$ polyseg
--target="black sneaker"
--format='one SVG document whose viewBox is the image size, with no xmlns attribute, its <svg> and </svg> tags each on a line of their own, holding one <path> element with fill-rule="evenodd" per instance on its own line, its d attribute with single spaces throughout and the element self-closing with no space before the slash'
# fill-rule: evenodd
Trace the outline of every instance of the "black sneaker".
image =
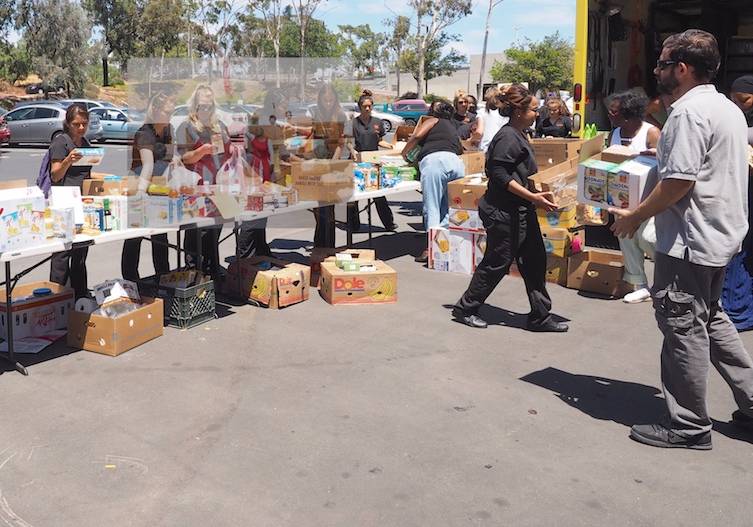
<svg viewBox="0 0 753 527">
<path fill-rule="evenodd" d="M 548 332 L 563 333 L 568 331 L 569 327 L 566 323 L 560 322 L 555 322 L 554 320 L 550 320 L 542 324 L 537 324 L 527 323 L 526 326 L 527 330 L 533 332 Z"/>
<path fill-rule="evenodd" d="M 753 432 L 753 418 L 743 413 L 739 410 L 735 410 L 732 415 L 732 424 L 749 432 Z"/>
<path fill-rule="evenodd" d="M 711 433 L 708 432 L 689 438 L 679 435 L 660 424 L 649 424 L 647 425 L 635 425 L 631 427 L 630 438 L 636 441 L 647 445 L 664 448 L 682 448 L 700 450 L 712 450 Z"/>
<path fill-rule="evenodd" d="M 394 232 L 398 230 L 398 225 L 395 223 L 391 223 L 393 224 L 386 225 L 384 226 L 385 230 L 392 232 Z"/>
<path fill-rule="evenodd" d="M 429 255 L 428 250 L 426 250 L 422 252 L 422 254 L 414 258 L 414 261 L 418 263 L 428 263 L 429 257 Z"/>
<path fill-rule="evenodd" d="M 457 321 L 466 325 L 473 328 L 483 329 L 488 327 L 488 323 L 475 314 L 468 315 L 464 313 L 458 308 L 454 308 L 452 312 L 453 318 Z"/>
</svg>

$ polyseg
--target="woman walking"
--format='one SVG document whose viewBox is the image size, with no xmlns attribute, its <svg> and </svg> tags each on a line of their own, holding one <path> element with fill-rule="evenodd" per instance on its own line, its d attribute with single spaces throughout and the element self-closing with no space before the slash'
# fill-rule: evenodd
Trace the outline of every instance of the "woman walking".
<svg viewBox="0 0 753 527">
<path fill-rule="evenodd" d="M 568 328 L 567 324 L 556 322 L 550 314 L 551 302 L 545 283 L 546 265 L 546 253 L 540 231 L 535 208 L 540 207 L 549 211 L 557 209 L 552 193 L 536 193 L 529 190 L 528 177 L 537 172 L 533 151 L 524 131 L 535 123 L 539 102 L 523 85 L 512 85 L 498 96 L 497 103 L 500 113 L 510 119 L 508 124 L 502 127 L 490 144 L 487 155 L 486 172 L 489 179 L 488 189 L 479 203 L 479 213 L 487 232 L 487 248 L 466 292 L 454 306 L 453 315 L 456 320 L 473 328 L 486 328 L 488 323 L 478 316 L 480 308 L 508 271 L 512 263 L 516 262 L 525 283 L 531 310 L 527 322 L 527 330 L 542 332 L 566 332 Z"/>
</svg>

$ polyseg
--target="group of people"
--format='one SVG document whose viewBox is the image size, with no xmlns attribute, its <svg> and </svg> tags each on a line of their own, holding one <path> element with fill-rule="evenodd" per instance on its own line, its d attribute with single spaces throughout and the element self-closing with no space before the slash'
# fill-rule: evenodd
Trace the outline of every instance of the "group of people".
<svg viewBox="0 0 753 527">
<path fill-rule="evenodd" d="M 653 298 L 657 323 L 664 338 L 661 355 L 661 379 L 667 411 L 660 423 L 633 425 L 629 437 L 643 444 L 667 448 L 711 449 L 711 422 L 706 405 L 707 375 L 712 363 L 731 388 L 738 408 L 732 415 L 732 424 L 753 433 L 753 361 L 721 304 L 727 268 L 733 266 L 746 297 L 753 300 L 753 274 L 749 270 L 749 180 L 750 147 L 753 143 L 753 75 L 734 82 L 730 98 L 718 92 L 712 83 L 721 61 L 715 36 L 700 30 L 689 30 L 666 39 L 654 72 L 668 114 L 661 130 L 645 121 L 648 99 L 628 92 L 614 96 L 608 110 L 615 128 L 610 137 L 610 144 L 621 144 L 637 152 L 656 155 L 658 163 L 656 180 L 650 183 L 640 205 L 635 210 L 609 209 L 616 219 L 612 228 L 621 241 L 626 263 L 626 279 L 637 288 L 629 302 Z M 496 108 L 510 120 L 491 140 L 487 155 L 488 189 L 478 208 L 487 231 L 487 249 L 465 293 L 455 305 L 452 314 L 457 321 L 478 329 L 488 325 L 480 316 L 480 308 L 515 260 L 525 283 L 531 308 L 527 329 L 535 331 L 564 332 L 568 327 L 553 319 L 545 283 L 546 255 L 534 209 L 552 210 L 555 206 L 551 194 L 530 191 L 525 179 L 538 170 L 525 131 L 535 122 L 539 108 L 536 98 L 523 86 L 513 85 L 497 97 Z M 653 254 L 655 262 L 653 285 L 650 294 L 643 265 L 645 253 Z M 746 277 L 738 277 L 744 265 Z"/>
</svg>

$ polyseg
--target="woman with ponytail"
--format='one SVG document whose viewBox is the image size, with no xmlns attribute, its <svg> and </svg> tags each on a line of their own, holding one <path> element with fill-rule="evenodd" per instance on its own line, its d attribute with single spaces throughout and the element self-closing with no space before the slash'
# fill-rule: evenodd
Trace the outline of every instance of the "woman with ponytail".
<svg viewBox="0 0 753 527">
<path fill-rule="evenodd" d="M 485 253 L 474 274 L 467 290 L 453 308 L 453 315 L 456 320 L 473 328 L 486 328 L 488 323 L 478 316 L 480 308 L 509 270 L 512 263 L 516 262 L 525 283 L 531 310 L 527 322 L 527 330 L 542 332 L 564 332 L 569 329 L 566 324 L 555 321 L 550 313 L 551 301 L 546 288 L 545 280 L 547 257 L 537 218 L 536 206 L 551 212 L 557 208 L 551 192 L 537 193 L 529 189 L 528 177 L 537 172 L 533 151 L 524 132 L 536 122 L 539 101 L 522 85 L 512 85 L 497 96 L 496 105 L 502 115 L 509 118 L 509 122 L 499 130 L 488 147 L 486 162 L 486 173 L 489 179 L 487 192 L 479 202 L 479 213 L 487 232 L 487 245 Z"/>
</svg>

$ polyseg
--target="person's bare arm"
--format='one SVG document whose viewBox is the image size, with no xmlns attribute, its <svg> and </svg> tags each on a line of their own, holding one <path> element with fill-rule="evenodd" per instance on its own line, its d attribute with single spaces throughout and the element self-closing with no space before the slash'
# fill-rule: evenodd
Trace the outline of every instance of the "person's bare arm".
<svg viewBox="0 0 753 527">
<path fill-rule="evenodd" d="M 153 152 L 150 149 L 144 148 L 138 150 L 142 166 L 140 174 L 138 187 L 139 191 L 146 191 L 151 182 L 154 166 Z"/>
<path fill-rule="evenodd" d="M 633 211 L 612 208 L 608 209 L 616 218 L 611 230 L 618 236 L 631 238 L 643 222 L 667 209 L 679 201 L 693 189 L 695 181 L 691 180 L 667 178 L 659 182 L 649 196 Z"/>
<path fill-rule="evenodd" d="M 52 181 L 56 183 L 63 180 L 67 171 L 74 163 L 82 158 L 82 154 L 74 149 L 62 160 L 55 160 L 51 161 L 50 171 Z"/>
<path fill-rule="evenodd" d="M 647 141 L 646 141 L 648 149 L 655 149 L 658 144 L 661 131 L 658 127 L 652 126 L 649 130 L 647 136 Z"/>
</svg>

